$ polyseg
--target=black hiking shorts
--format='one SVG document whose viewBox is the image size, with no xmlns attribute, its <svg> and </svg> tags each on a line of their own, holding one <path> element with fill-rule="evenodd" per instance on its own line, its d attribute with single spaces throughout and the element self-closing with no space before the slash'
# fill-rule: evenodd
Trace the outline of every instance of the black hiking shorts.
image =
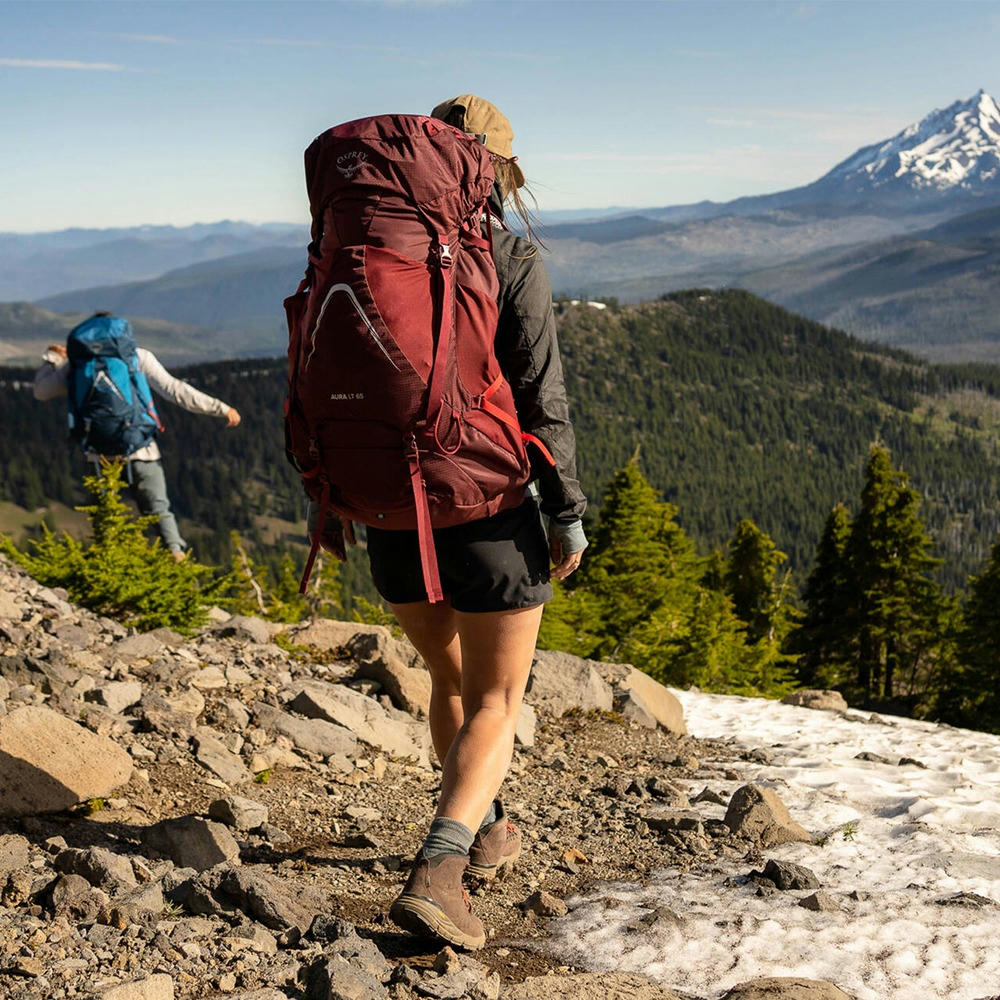
<svg viewBox="0 0 1000 1000">
<path fill-rule="evenodd" d="M 518 507 L 501 511 L 490 517 L 433 532 L 443 592 L 456 611 L 473 613 L 495 612 L 533 607 L 552 599 L 552 589 L 549 579 L 549 548 L 535 499 L 529 497 Z M 413 530 L 387 530 L 368 527 L 367 546 L 373 581 L 383 600 L 395 604 L 426 601 L 417 532 Z"/>
</svg>

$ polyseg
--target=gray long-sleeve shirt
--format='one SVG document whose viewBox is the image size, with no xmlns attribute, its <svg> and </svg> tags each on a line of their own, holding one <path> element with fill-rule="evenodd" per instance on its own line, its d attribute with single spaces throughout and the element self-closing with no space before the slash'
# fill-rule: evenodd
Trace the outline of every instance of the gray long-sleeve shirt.
<svg viewBox="0 0 1000 1000">
<path fill-rule="evenodd" d="M 225 403 L 199 390 L 170 374 L 150 350 L 138 347 L 136 353 L 139 369 L 146 377 L 151 389 L 165 399 L 193 413 L 212 416 L 225 417 L 230 407 Z M 43 363 L 35 375 L 33 393 L 36 399 L 44 401 L 66 396 L 68 391 L 67 380 L 70 368 L 68 361 L 57 352 L 49 350 L 43 356 Z M 160 460 L 161 455 L 157 442 L 154 440 L 128 457 L 133 460 L 146 461 Z"/>
</svg>

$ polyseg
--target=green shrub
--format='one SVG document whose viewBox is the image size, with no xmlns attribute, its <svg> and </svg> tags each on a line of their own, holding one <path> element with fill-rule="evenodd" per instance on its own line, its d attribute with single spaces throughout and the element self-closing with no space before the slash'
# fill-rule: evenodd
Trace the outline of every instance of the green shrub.
<svg viewBox="0 0 1000 1000">
<path fill-rule="evenodd" d="M 187 631 L 204 623 L 206 606 L 212 602 L 215 592 L 226 580 L 212 580 L 213 570 L 189 557 L 178 563 L 158 539 L 152 541 L 146 537 L 146 528 L 157 520 L 155 516 L 136 517 L 121 497 L 123 462 L 102 460 L 100 474 L 86 477 L 84 484 L 94 503 L 78 508 L 87 515 L 93 539 L 87 545 L 64 533 L 57 535 L 45 526 L 41 539 L 29 541 L 29 551 L 20 551 L 9 537 L 0 536 L 0 550 L 27 570 L 36 580 L 47 586 L 65 588 L 71 600 L 95 612 L 144 630 L 165 626 Z"/>
</svg>

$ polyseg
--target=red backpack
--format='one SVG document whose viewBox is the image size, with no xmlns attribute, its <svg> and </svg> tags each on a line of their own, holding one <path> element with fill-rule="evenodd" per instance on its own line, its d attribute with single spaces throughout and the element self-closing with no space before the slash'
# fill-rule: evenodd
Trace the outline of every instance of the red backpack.
<svg viewBox="0 0 1000 1000">
<path fill-rule="evenodd" d="M 306 179 L 313 224 L 309 266 L 296 294 L 285 300 L 289 331 L 289 388 L 285 420 L 286 450 L 321 513 L 301 586 L 305 591 L 328 510 L 371 527 L 417 530 L 428 600 L 443 601 L 431 530 L 479 519 L 520 503 L 530 472 L 524 440 L 538 440 L 520 431 L 511 390 L 494 355 L 498 287 L 491 242 L 482 237 L 481 220 L 494 179 L 490 155 L 477 139 L 431 117 L 388 114 L 346 123 L 321 134 L 305 152 Z"/>
</svg>

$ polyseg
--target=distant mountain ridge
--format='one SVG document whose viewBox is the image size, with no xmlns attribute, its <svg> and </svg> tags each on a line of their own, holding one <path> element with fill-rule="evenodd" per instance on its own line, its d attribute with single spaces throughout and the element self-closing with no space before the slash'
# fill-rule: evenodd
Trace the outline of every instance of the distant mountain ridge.
<svg viewBox="0 0 1000 1000">
<path fill-rule="evenodd" d="M 735 201 L 628 210 L 587 220 L 567 216 L 545 228 L 546 261 L 555 294 L 573 297 L 611 296 L 634 302 L 692 286 L 744 286 L 863 337 L 888 340 L 933 357 L 943 349 L 986 360 L 1000 360 L 1000 313 L 996 308 L 997 266 L 989 222 L 957 220 L 1000 205 L 1000 107 L 983 91 L 933 112 L 884 141 L 861 148 L 810 185 Z M 306 227 L 224 222 L 176 230 L 166 227 L 0 236 L 0 298 L 31 299 L 50 310 L 80 312 L 100 308 L 218 331 L 205 341 L 214 355 L 228 341 L 232 355 L 281 353 L 285 340 L 281 300 L 295 287 L 305 263 Z M 981 227 L 978 244 L 970 238 L 968 227 Z"/>
</svg>

